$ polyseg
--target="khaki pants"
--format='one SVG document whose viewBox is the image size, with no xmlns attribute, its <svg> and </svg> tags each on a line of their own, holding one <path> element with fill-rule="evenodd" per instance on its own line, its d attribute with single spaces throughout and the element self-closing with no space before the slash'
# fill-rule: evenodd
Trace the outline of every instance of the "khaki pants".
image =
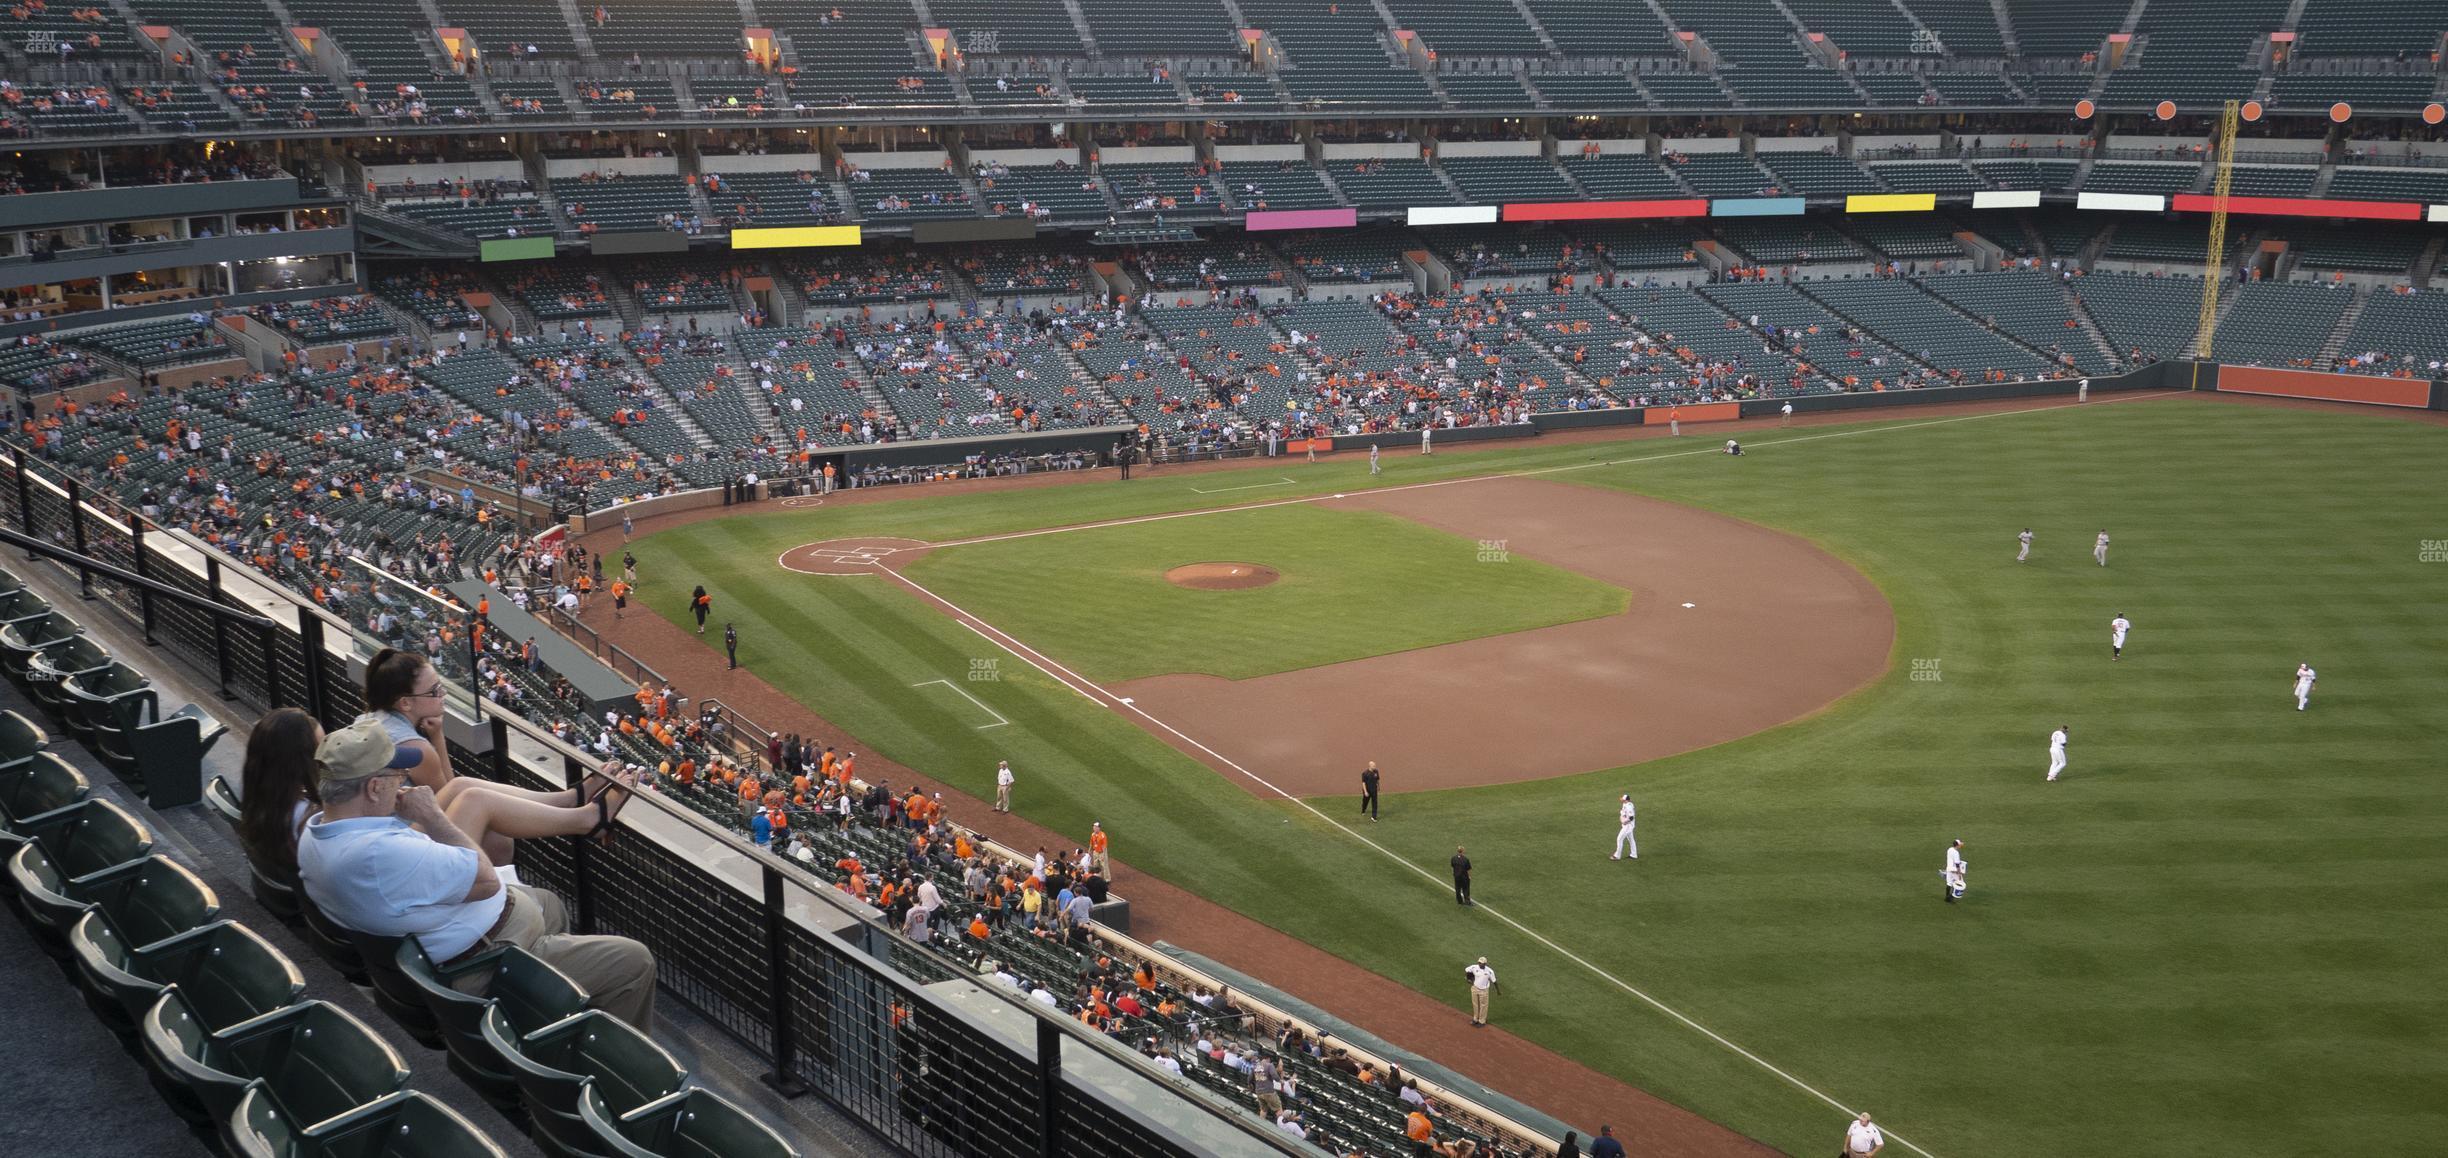
<svg viewBox="0 0 2448 1158">
<path fill-rule="evenodd" d="M 996 811 L 1008 813 L 1011 807 L 1011 785 L 998 785 L 997 789 L 996 806 Z"/>
<path fill-rule="evenodd" d="M 562 971 L 590 995 L 590 1006 L 612 1014 L 645 1033 L 653 1034 L 652 1011 L 655 992 L 655 962 L 644 945 L 624 937 L 575 935 L 568 932 L 568 917 L 562 900 L 550 891 L 513 885 L 502 929 L 479 947 L 514 945 Z"/>
<path fill-rule="evenodd" d="M 1273 1089 L 1256 1094 L 1259 1107 L 1266 1116 L 1270 1122 L 1282 1113 L 1282 1105 L 1280 1097 Z"/>
<path fill-rule="evenodd" d="M 1474 1022 L 1485 1023 L 1488 1019 L 1490 989 L 1475 986 L 1471 988 L 1472 1000 L 1472 1017 Z"/>
</svg>

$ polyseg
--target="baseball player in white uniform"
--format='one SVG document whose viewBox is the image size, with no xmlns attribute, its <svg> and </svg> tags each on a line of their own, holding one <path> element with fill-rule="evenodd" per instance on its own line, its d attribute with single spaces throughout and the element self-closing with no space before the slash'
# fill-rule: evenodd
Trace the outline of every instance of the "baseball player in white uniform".
<svg viewBox="0 0 2448 1158">
<path fill-rule="evenodd" d="M 1619 828 L 1612 860 L 1623 860 L 1628 853 L 1633 860 L 1638 860 L 1635 826 L 1636 808 L 1627 793 L 1620 797 L 1619 814 Z"/>
<path fill-rule="evenodd" d="M 1369 473 L 1373 476 L 1381 474 L 1380 457 L 1380 447 L 1373 442 L 1369 448 Z"/>
<path fill-rule="evenodd" d="M 2077 399 L 2078 403 L 2087 403 L 2088 393 L 2090 385 L 2090 379 L 2086 377 L 2079 380 Z"/>
<path fill-rule="evenodd" d="M 2019 545 L 2018 554 L 2016 558 L 2017 563 L 2027 562 L 2034 537 L 2033 531 L 2028 527 L 2021 531 L 2017 538 Z"/>
<path fill-rule="evenodd" d="M 1961 854 L 1965 844 L 1960 838 L 1952 842 L 1945 854 L 1945 862 L 1942 872 L 1944 900 L 1948 903 L 1954 903 L 1964 895 L 1969 864 Z"/>
<path fill-rule="evenodd" d="M 2094 556 L 2100 566 L 2105 567 L 2107 563 L 2107 558 L 2110 541 L 2110 535 L 2103 529 L 2096 538 Z"/>
<path fill-rule="evenodd" d="M 2131 626 L 2130 621 L 2119 612 L 2111 621 L 2112 643 L 2112 661 L 2121 660 L 2121 653 Z"/>
<path fill-rule="evenodd" d="M 1782 405 L 1780 413 L 1781 417 L 1780 426 L 1789 426 L 1794 410 L 1792 403 L 1788 401 Z"/>
<path fill-rule="evenodd" d="M 2293 689 L 2293 693 L 2298 702 L 2298 711 L 2305 710 L 2316 679 L 2316 671 L 2307 663 L 2301 663 L 2298 668 Z"/>
<path fill-rule="evenodd" d="M 2049 747 L 2050 765 L 2046 779 L 2053 782 L 2067 766 L 2067 747 L 2070 725 L 2062 725 L 2051 734 Z"/>
</svg>

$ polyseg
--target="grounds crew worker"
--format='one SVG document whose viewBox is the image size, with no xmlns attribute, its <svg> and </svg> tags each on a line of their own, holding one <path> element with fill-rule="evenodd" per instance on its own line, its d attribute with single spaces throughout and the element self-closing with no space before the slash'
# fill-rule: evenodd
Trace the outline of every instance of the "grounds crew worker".
<svg viewBox="0 0 2448 1158">
<path fill-rule="evenodd" d="M 1465 975 L 1471 984 L 1472 1012 L 1472 1027 L 1483 1027 L 1488 1025 L 1490 992 L 1498 987 L 1495 972 L 1489 965 L 1486 957 L 1481 956 L 1474 965 L 1466 966 Z"/>
</svg>

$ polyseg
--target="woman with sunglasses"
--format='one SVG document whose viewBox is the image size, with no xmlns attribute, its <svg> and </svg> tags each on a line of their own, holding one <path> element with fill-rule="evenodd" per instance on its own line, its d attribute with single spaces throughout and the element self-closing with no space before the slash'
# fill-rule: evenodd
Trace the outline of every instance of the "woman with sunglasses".
<svg viewBox="0 0 2448 1158">
<path fill-rule="evenodd" d="M 424 655 L 387 647 L 377 653 L 367 665 L 364 688 L 367 711 L 358 720 L 378 720 L 395 745 L 420 752 L 420 761 L 407 772 L 412 783 L 438 792 L 454 778 L 441 728 L 445 703 L 443 679 Z"/>
<path fill-rule="evenodd" d="M 357 719 L 378 721 L 398 748 L 418 753 L 417 763 L 405 771 L 410 783 L 434 790 L 436 803 L 465 831 L 476 835 L 496 866 L 513 865 L 516 838 L 605 833 L 631 779 L 600 772 L 591 774 L 580 787 L 549 792 L 453 774 L 441 726 L 445 691 L 441 677 L 424 655 L 385 648 L 368 663 L 364 690 L 369 711 Z"/>
</svg>

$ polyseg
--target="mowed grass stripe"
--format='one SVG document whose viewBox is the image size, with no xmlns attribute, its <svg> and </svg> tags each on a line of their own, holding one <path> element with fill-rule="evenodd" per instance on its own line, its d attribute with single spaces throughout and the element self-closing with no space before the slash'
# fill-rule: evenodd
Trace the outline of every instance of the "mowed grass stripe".
<svg viewBox="0 0 2448 1158">
<path fill-rule="evenodd" d="M 2415 563 L 2419 540 L 2445 538 L 2440 431 L 2387 420 L 2171 402 L 2056 410 L 1777 447 L 1764 433 L 1743 461 L 1705 455 L 1548 476 L 1628 487 L 1804 534 L 1871 573 L 1899 611 L 1898 665 L 1892 678 L 1800 724 L 1635 769 L 1507 788 L 1396 796 L 1372 836 L 1433 871 L 1466 833 L 1489 901 L 1814 1084 L 1871 1109 L 1938 1154 L 2419 1152 L 2448 1125 L 2438 1101 L 2448 931 L 2429 901 L 2444 894 L 2443 683 L 2438 665 L 2448 567 Z M 1077 833 L 1104 818 L 1123 858 L 1457 1005 L 1453 959 L 1485 951 L 1511 968 L 1498 1016 L 1509 1028 L 1795 1152 L 1824 1146 L 1834 1130 L 1825 1108 L 1367 854 L 1339 835 L 1250 798 L 1059 685 L 1017 673 L 1015 726 L 978 734 L 816 666 L 797 672 L 743 647 L 760 672 L 894 756 L 981 793 L 1008 737 L 1030 816 Z M 936 635 L 941 663 L 983 645 L 903 592 L 849 607 L 810 583 L 769 569 L 774 550 L 838 532 L 795 535 L 736 569 L 719 564 L 707 528 L 796 524 L 765 519 L 698 525 L 644 541 L 639 553 L 684 591 L 702 568 L 726 608 L 794 601 L 808 616 L 864 616 L 880 650 Z M 964 526 L 1110 518 L 1109 488 L 1082 487 L 1081 502 L 959 512 Z M 1640 793 L 1644 860 L 1636 869 L 1603 861 L 1613 791 Z M 1937 902 L 1937 855 L 1950 835 L 1973 842 L 1974 896 L 1961 907 Z M 2071 779 L 2043 787 L 2046 729 L 2063 718 L 2076 724 Z M 2302 657 L 2324 673 L 2312 713 L 2293 713 L 2283 686 Z M 2124 610 L 2138 625 L 2125 663 L 2106 662 L 2107 616 Z M 868 508 L 869 533 L 910 533 L 881 512 L 931 521 L 922 502 Z M 2012 565 L 2014 531 L 2029 523 L 2043 536 L 2033 564 Z M 2089 535 L 2104 523 L 2117 539 L 2111 568 L 2092 567 Z M 1473 455 L 1472 473 L 1556 457 Z M 1941 682 L 1911 682 L 1910 658 L 1939 658 Z"/>
<path fill-rule="evenodd" d="M 937 549 L 910 566 L 908 573 L 927 588 L 1094 681 L 1107 683 L 1181 671 L 1242 679 L 1624 612 L 1630 593 L 1591 578 L 1525 558 L 1490 567 L 1479 544 L 1384 513 L 1322 509 L 1304 505 L 1226 512 L 1198 519 L 1143 523 Z M 1168 570 L 1195 562 L 1238 562 L 1273 567 L 1281 577 L 1267 586 L 1227 591 L 1186 589 L 1165 580 Z"/>
</svg>

